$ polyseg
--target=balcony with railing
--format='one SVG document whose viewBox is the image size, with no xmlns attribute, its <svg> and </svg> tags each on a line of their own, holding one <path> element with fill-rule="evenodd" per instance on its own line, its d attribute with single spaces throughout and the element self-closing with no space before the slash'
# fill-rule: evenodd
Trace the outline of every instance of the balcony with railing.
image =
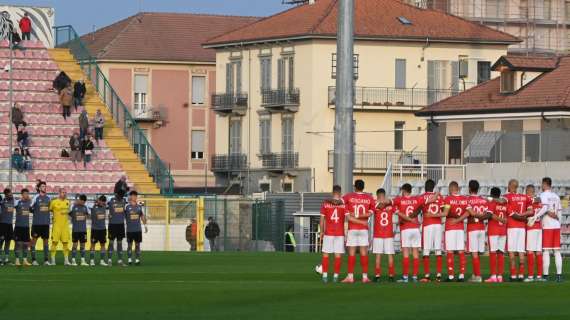
<svg viewBox="0 0 570 320">
<path fill-rule="evenodd" d="M 356 151 L 354 154 L 354 172 L 383 172 L 387 170 L 389 163 L 396 164 L 417 165 L 422 164 L 427 162 L 427 153 L 425 152 L 386 151 Z M 330 171 L 334 168 L 334 151 L 329 150 L 328 159 L 328 167 Z"/>
<path fill-rule="evenodd" d="M 211 167 L 213 172 L 223 172 L 242 171 L 247 169 L 247 154 L 227 154 L 225 155 L 214 155 L 212 158 L 212 163 Z"/>
<path fill-rule="evenodd" d="M 239 115 L 245 115 L 247 110 L 248 102 L 248 93 L 217 93 L 212 95 L 212 106 L 214 111 L 226 115 L 230 114 Z"/>
<path fill-rule="evenodd" d="M 415 111 L 446 98 L 459 94 L 460 90 L 440 89 L 410 88 L 376 87 L 355 87 L 355 93 L 354 110 L 375 110 L 398 111 Z M 328 88 L 328 102 L 329 106 L 334 107 L 336 100 L 336 87 L 332 86 Z"/>
<path fill-rule="evenodd" d="M 299 154 L 296 152 L 287 152 L 285 153 L 273 153 L 260 156 L 262 163 L 262 168 L 272 170 L 277 170 L 294 169 L 298 167 L 299 163 Z"/>
<path fill-rule="evenodd" d="M 160 111 L 157 109 L 146 107 L 144 108 L 137 108 L 133 109 L 133 117 L 136 121 L 145 122 L 155 122 L 163 120 Z"/>
<path fill-rule="evenodd" d="M 289 88 L 287 89 L 263 89 L 261 93 L 262 97 L 262 101 L 261 106 L 265 108 L 269 111 L 284 111 L 297 112 L 300 104 L 300 90 L 297 88 Z"/>
</svg>

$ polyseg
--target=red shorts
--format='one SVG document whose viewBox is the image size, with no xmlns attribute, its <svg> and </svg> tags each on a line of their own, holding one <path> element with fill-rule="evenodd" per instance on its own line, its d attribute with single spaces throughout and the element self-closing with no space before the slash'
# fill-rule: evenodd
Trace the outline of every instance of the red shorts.
<svg viewBox="0 0 570 320">
<path fill-rule="evenodd" d="M 543 234 L 542 245 L 543 249 L 560 249 L 561 247 L 561 229 L 543 229 Z"/>
</svg>

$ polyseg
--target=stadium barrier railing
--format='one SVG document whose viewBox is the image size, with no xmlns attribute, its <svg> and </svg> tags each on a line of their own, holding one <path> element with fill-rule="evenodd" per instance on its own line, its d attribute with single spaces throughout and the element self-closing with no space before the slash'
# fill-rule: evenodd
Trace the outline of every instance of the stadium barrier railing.
<svg viewBox="0 0 570 320">
<path fill-rule="evenodd" d="M 122 130 L 124 135 L 128 140 L 134 151 L 149 173 L 160 190 L 162 194 L 172 194 L 174 181 L 168 165 L 163 161 L 147 139 L 144 133 L 140 128 L 130 112 L 99 67 L 97 60 L 90 52 L 85 44 L 71 25 L 54 27 L 55 33 L 55 44 L 56 48 L 67 48 L 76 59 L 87 78 L 94 86 L 103 102 L 107 107 L 112 115 L 115 122 Z"/>
</svg>

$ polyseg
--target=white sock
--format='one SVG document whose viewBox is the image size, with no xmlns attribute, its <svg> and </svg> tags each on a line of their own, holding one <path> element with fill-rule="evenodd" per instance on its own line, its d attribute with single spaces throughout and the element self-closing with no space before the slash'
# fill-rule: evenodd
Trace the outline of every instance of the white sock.
<svg viewBox="0 0 570 320">
<path fill-rule="evenodd" d="M 349 278 L 353 278 L 353 274 L 352 273 L 348 273 L 347 277 Z"/>
<path fill-rule="evenodd" d="M 325 278 L 329 277 L 328 276 L 328 273 L 324 272 L 323 274 L 322 272 L 322 277 Z"/>
<path fill-rule="evenodd" d="M 562 274 L 562 270 L 563 262 L 560 250 L 556 250 L 554 253 L 555 258 L 556 270 L 557 275 L 561 275 Z"/>
<path fill-rule="evenodd" d="M 338 278 L 339 275 L 336 273 L 333 275 L 334 278 Z"/>
<path fill-rule="evenodd" d="M 363 279 L 367 279 L 368 277 L 368 275 L 367 274 L 363 274 L 362 277 Z"/>
<path fill-rule="evenodd" d="M 543 274 L 544 276 L 548 276 L 549 275 L 550 257 L 550 250 L 545 250 L 543 253 Z"/>
</svg>

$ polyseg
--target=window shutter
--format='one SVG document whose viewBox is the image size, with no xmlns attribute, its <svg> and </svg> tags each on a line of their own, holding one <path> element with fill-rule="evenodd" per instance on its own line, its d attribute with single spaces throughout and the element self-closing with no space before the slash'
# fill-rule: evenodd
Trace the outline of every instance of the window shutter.
<svg viewBox="0 0 570 320">
<path fill-rule="evenodd" d="M 278 60 L 278 89 L 284 89 L 285 87 L 285 60 L 281 58 L 281 59 Z"/>
<path fill-rule="evenodd" d="M 205 77 L 201 76 L 193 76 L 192 79 L 192 104 L 204 104 L 205 96 Z"/>
<path fill-rule="evenodd" d="M 233 89 L 233 70 L 232 65 L 231 63 L 227 63 L 226 66 L 226 93 L 230 94 L 234 92 Z"/>
<path fill-rule="evenodd" d="M 396 59 L 395 62 L 395 88 L 406 88 L 406 60 L 404 59 Z"/>
<path fill-rule="evenodd" d="M 200 130 L 193 130 L 191 134 L 192 150 L 192 152 L 204 152 L 205 138 L 205 132 Z"/>
<path fill-rule="evenodd" d="M 432 104 L 435 100 L 434 89 L 436 89 L 436 80 L 435 65 L 435 61 L 434 61 L 429 60 L 427 64 L 427 76 L 428 100 L 428 104 Z"/>
<path fill-rule="evenodd" d="M 135 75 L 134 84 L 134 89 L 135 93 L 147 93 L 148 87 L 148 76 L 146 75 Z"/>
<path fill-rule="evenodd" d="M 241 61 L 238 61 L 236 64 L 236 93 L 241 93 L 242 91 L 242 66 Z"/>
<path fill-rule="evenodd" d="M 289 89 L 293 89 L 294 87 L 294 57 L 289 57 L 288 61 L 289 63 L 288 67 L 289 71 L 288 77 L 289 77 L 288 81 Z"/>
<path fill-rule="evenodd" d="M 452 61 L 451 64 L 451 77 L 452 81 L 451 84 L 452 88 L 454 91 L 458 91 L 459 89 L 459 61 Z"/>
</svg>

